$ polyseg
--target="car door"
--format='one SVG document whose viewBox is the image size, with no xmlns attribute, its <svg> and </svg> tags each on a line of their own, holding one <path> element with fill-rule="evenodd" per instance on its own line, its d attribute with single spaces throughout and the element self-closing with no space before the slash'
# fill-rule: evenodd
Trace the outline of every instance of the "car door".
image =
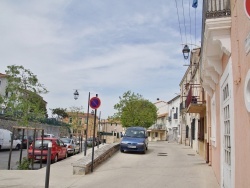
<svg viewBox="0 0 250 188">
<path fill-rule="evenodd" d="M 58 155 L 58 158 L 61 159 L 62 157 L 62 150 L 60 144 L 61 144 L 59 139 L 57 139 L 55 143 L 56 143 L 56 151 Z"/>
<path fill-rule="evenodd" d="M 66 147 L 65 147 L 63 142 L 60 140 L 59 141 L 59 148 L 60 154 L 60 158 L 64 158 L 66 153 Z"/>
</svg>

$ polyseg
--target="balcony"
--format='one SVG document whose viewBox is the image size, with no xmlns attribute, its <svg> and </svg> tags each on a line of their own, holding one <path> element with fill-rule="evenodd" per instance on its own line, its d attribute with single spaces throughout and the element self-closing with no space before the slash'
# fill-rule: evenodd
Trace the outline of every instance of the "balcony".
<svg viewBox="0 0 250 188">
<path fill-rule="evenodd" d="M 149 126 L 149 130 L 166 130 L 166 126 L 163 124 L 155 124 L 150 127 Z"/>
<path fill-rule="evenodd" d="M 190 87 L 186 101 L 187 111 L 187 113 L 202 113 L 206 108 L 206 106 L 204 98 L 204 91 L 200 84 L 194 84 L 190 86 Z"/>
<path fill-rule="evenodd" d="M 207 20 L 209 18 L 218 18 L 231 16 L 231 13 L 230 0 L 206 0 L 208 1 L 203 1 L 203 6 Z"/>
</svg>

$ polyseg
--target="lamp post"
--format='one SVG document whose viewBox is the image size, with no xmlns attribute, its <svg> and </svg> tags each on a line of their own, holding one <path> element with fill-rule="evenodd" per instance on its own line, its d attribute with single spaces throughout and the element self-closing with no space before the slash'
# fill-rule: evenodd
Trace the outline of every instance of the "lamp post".
<svg viewBox="0 0 250 188">
<path fill-rule="evenodd" d="M 88 100 L 87 114 L 87 118 L 86 133 L 85 143 L 84 150 L 84 156 L 86 156 L 87 146 L 88 131 L 88 127 L 89 117 L 89 105 L 90 97 L 90 93 L 89 91 Z"/>
<path fill-rule="evenodd" d="M 93 172 L 94 160 L 94 148 L 95 134 L 96 120 L 97 108 L 95 108 L 94 117 L 94 127 L 93 132 L 92 147 L 92 159 L 91 168 L 91 172 Z M 97 93 L 96 96 L 97 97 L 98 97 Z"/>
</svg>

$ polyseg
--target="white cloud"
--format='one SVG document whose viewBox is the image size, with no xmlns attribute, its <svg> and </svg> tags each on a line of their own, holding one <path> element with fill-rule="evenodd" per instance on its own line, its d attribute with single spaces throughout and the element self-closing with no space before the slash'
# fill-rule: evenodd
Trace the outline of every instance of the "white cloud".
<svg viewBox="0 0 250 188">
<path fill-rule="evenodd" d="M 30 1 L 25 0 L 21 1 L 0 1 L 0 34 L 1 38 L 0 49 L 0 72 L 4 73 L 8 65 L 22 65 L 33 72 L 50 92 L 43 97 L 48 103 L 48 108 L 55 108 L 60 107 L 67 108 L 81 104 L 86 112 L 88 92 L 93 96 L 97 93 L 102 100 L 101 110 L 103 118 L 114 114 L 113 107 L 123 93 L 129 90 L 140 94 L 153 102 L 158 98 L 168 101 L 179 91 L 179 83 L 186 69 L 182 55 L 181 39 L 175 2 L 159 0 L 153 1 L 137 0 L 122 0 L 118 1 L 114 0 L 52 1 Z M 188 7 L 188 1 L 185 5 L 187 39 L 194 38 L 194 26 L 190 36 L 190 19 L 194 25 L 194 9 Z M 200 40 L 201 4 L 196 11 L 197 19 L 197 41 Z M 181 3 L 178 1 L 183 40 L 185 41 L 183 18 Z M 80 94 L 79 100 L 74 101 L 73 96 L 74 89 L 78 89 Z M 191 18 L 187 14 L 191 10 Z"/>
</svg>

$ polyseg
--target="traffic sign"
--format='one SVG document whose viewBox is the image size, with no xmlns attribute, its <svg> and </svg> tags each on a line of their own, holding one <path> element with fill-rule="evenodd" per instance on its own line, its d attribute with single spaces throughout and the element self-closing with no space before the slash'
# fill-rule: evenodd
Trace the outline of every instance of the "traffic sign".
<svg viewBox="0 0 250 188">
<path fill-rule="evenodd" d="M 246 14 L 250 20 L 250 0 L 245 0 L 244 2 L 244 6 Z"/>
<path fill-rule="evenodd" d="M 91 108 L 94 109 L 95 109 L 99 108 L 101 104 L 101 100 L 97 97 L 93 97 L 90 99 L 90 103 L 89 103 Z"/>
</svg>

